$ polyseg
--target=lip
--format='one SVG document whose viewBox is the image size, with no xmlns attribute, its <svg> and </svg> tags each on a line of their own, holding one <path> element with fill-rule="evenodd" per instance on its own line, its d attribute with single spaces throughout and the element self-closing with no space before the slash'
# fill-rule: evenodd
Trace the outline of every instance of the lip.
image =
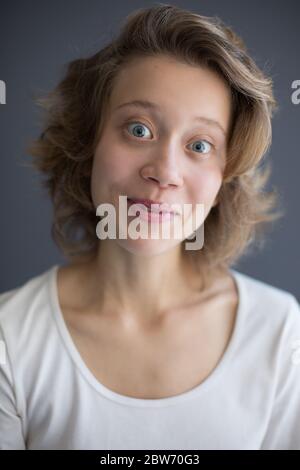
<svg viewBox="0 0 300 470">
<path fill-rule="evenodd" d="M 147 208 L 151 209 L 151 212 L 160 213 L 164 213 L 168 214 L 177 215 L 179 214 L 178 211 L 173 210 L 170 204 L 161 201 L 157 201 L 149 199 L 133 198 L 129 198 L 128 196 L 128 202 L 131 203 L 142 204 L 146 206 Z M 152 206 L 155 205 L 154 207 Z"/>
</svg>

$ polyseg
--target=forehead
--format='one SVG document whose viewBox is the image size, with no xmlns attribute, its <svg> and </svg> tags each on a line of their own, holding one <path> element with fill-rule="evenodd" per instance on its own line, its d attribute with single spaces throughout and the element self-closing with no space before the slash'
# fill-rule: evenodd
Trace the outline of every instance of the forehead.
<svg viewBox="0 0 300 470">
<path fill-rule="evenodd" d="M 128 102 L 146 101 L 154 104 L 151 110 L 161 114 L 167 113 L 173 117 L 184 118 L 190 115 L 202 115 L 208 119 L 220 121 L 221 126 L 226 129 L 230 120 L 231 106 L 231 97 L 230 88 L 222 77 L 213 70 L 199 65 L 195 66 L 189 65 L 168 57 L 143 57 L 132 61 L 121 70 L 116 78 L 110 99 L 110 110 L 113 111 Z M 146 108 L 150 110 L 151 105 Z"/>
</svg>

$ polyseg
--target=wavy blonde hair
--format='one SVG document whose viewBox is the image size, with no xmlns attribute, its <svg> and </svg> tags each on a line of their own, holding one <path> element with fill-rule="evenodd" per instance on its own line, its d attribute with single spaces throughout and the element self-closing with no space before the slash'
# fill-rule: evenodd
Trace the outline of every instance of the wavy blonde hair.
<svg viewBox="0 0 300 470">
<path fill-rule="evenodd" d="M 67 64 L 66 73 L 54 90 L 36 100 L 46 113 L 43 130 L 37 139 L 32 142 L 28 149 L 33 158 L 32 165 L 47 177 L 42 183 L 49 193 L 54 207 L 54 215 L 51 231 L 53 239 L 69 260 L 88 258 L 95 256 L 100 241 L 97 237 L 95 228 L 99 221 L 91 198 L 90 183 L 92 164 L 95 149 L 101 135 L 108 102 L 118 73 L 131 59 L 149 56 L 168 55 L 187 64 L 207 66 L 222 76 L 230 88 L 233 107 L 233 115 L 227 145 L 227 161 L 222 185 L 218 194 L 218 204 L 212 208 L 205 221 L 205 243 L 200 251 L 186 250 L 184 256 L 189 257 L 206 279 L 217 269 L 227 267 L 249 252 L 255 241 L 263 247 L 267 227 L 284 213 L 278 209 L 278 190 L 266 191 L 265 186 L 270 175 L 270 161 L 267 166 L 263 158 L 270 146 L 272 137 L 271 120 L 274 111 L 278 108 L 272 91 L 272 79 L 260 70 L 248 53 L 243 40 L 217 17 L 207 17 L 167 4 L 159 3 L 149 8 L 141 8 L 128 15 L 118 35 L 108 44 L 92 56 L 74 60 Z"/>
</svg>

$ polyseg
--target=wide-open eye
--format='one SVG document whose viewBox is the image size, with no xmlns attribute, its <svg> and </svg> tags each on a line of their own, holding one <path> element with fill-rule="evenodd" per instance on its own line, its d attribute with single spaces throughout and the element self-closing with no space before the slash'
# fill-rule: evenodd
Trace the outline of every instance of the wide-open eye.
<svg viewBox="0 0 300 470">
<path fill-rule="evenodd" d="M 197 153 L 205 153 L 203 154 L 209 153 L 211 149 L 213 146 L 213 144 L 212 144 L 206 140 L 202 139 L 200 140 L 198 140 L 191 145 L 195 145 L 194 149 L 195 148 Z"/>
<path fill-rule="evenodd" d="M 144 129 L 148 129 L 149 130 L 147 126 L 141 123 L 137 122 L 130 122 L 126 127 L 127 129 L 131 127 L 133 134 L 136 137 L 143 137 L 145 136 L 145 132 Z M 129 132 L 130 134 L 132 133 L 130 132 Z"/>
</svg>

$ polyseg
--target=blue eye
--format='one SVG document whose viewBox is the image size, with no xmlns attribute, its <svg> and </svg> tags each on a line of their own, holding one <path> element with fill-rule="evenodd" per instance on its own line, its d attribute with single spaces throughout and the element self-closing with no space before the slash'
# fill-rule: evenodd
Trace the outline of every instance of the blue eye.
<svg viewBox="0 0 300 470">
<path fill-rule="evenodd" d="M 209 152 L 211 147 L 212 147 L 212 143 L 211 145 L 208 141 L 204 140 L 199 140 L 195 142 L 198 150 L 204 150 L 204 151 L 199 153 L 207 153 Z M 209 147 L 208 150 L 205 151 L 205 146 L 203 143 L 208 144 Z M 199 142 L 202 143 L 202 145 L 199 145 Z"/>
<path fill-rule="evenodd" d="M 145 134 L 144 133 L 143 128 L 149 129 L 145 125 L 137 122 L 133 122 L 126 127 L 129 127 L 131 125 L 133 125 L 133 128 L 137 128 L 136 133 L 134 133 L 135 137 L 144 137 Z"/>
<path fill-rule="evenodd" d="M 129 126 L 133 126 L 133 135 L 136 137 L 145 137 L 145 130 L 143 129 L 149 129 L 146 125 L 141 123 L 141 122 L 136 121 L 132 121 L 127 124 L 126 129 L 130 128 L 129 127 Z M 195 145 L 196 149 L 196 152 L 199 153 L 205 154 L 209 153 L 211 149 L 214 145 L 204 139 L 201 139 L 196 141 L 191 145 Z"/>
</svg>

